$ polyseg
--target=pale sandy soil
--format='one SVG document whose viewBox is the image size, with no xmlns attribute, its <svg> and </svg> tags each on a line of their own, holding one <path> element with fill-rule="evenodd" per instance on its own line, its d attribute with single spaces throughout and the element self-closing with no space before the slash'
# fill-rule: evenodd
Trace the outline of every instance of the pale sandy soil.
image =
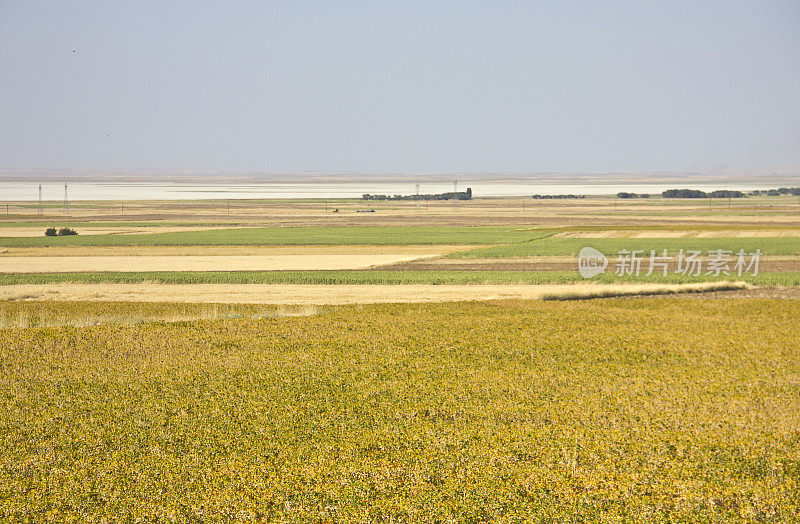
<svg viewBox="0 0 800 524">
<path fill-rule="evenodd" d="M 327 254 L 321 255 L 303 254 L 281 255 L 209 256 L 92 256 L 88 257 L 74 256 L 50 257 L 0 257 L 0 273 L 100 272 L 196 271 L 256 271 L 279 270 L 344 270 L 361 269 L 437 256 L 437 253 L 419 254 Z"/>
<path fill-rule="evenodd" d="M 44 231 L 48 227 L 32 228 L 3 227 L 5 228 L 0 228 L 0 237 L 22 238 L 23 237 L 35 237 L 44 236 Z M 115 234 L 127 232 L 123 229 L 119 228 L 110 229 L 106 228 L 81 228 L 79 232 L 82 235 L 92 235 Z"/>
<path fill-rule="evenodd" d="M 199 231 L 217 229 L 227 229 L 231 226 L 148 226 L 146 227 L 95 228 L 93 227 L 73 227 L 81 235 L 130 234 L 161 233 L 166 233 L 190 231 Z M 15 238 L 44 236 L 47 226 L 38 228 L 22 227 L 4 227 L 0 228 L 0 237 L 11 237 Z"/>
<path fill-rule="evenodd" d="M 580 231 L 559 233 L 553 236 L 564 238 L 699 238 L 742 237 L 760 238 L 771 237 L 800 237 L 800 229 L 793 230 L 788 230 L 726 230 L 704 231 L 691 230 L 681 231 L 627 231 L 623 230 L 613 231 Z"/>
<path fill-rule="evenodd" d="M 434 254 L 445 254 L 455 251 L 473 249 L 480 246 L 424 245 L 378 245 L 374 246 L 364 245 L 353 246 L 345 245 L 312 245 L 308 246 L 106 246 L 60 246 L 38 247 L 14 247 L 0 248 L 0 257 L 10 257 L 97 256 L 144 256 L 167 255 L 182 256 L 186 255 L 205 256 L 284 255 L 415 255 L 428 256 Z"/>
<path fill-rule="evenodd" d="M 611 285 L 584 284 L 562 285 L 305 285 L 283 284 L 67 284 L 15 285 L 0 287 L 0 300 L 83 300 L 209 303 L 242 303 L 316 305 L 371 303 L 402 303 L 468 301 L 510 299 L 545 299 L 574 298 L 711 291 L 719 289 L 746 288 L 744 283 L 706 283 L 702 284 L 633 284 Z"/>
</svg>

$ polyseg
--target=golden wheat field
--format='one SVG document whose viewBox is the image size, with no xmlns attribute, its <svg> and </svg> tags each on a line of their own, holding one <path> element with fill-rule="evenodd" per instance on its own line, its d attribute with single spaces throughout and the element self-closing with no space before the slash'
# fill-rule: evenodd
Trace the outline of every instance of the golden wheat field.
<svg viewBox="0 0 800 524">
<path fill-rule="evenodd" d="M 7 326 L 24 317 L 26 326 L 0 329 L 0 520 L 39 522 L 331 522 L 480 522 L 695 522 L 796 521 L 800 516 L 800 357 L 797 301 L 675 299 L 612 299 L 583 302 L 514 301 L 459 303 L 329 306 L 309 311 L 277 311 L 274 306 L 37 302 L 0 304 Z"/>
</svg>

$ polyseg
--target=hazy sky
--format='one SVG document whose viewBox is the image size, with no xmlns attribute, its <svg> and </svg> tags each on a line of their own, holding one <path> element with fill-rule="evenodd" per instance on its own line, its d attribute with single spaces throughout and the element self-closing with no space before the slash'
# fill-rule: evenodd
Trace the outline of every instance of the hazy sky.
<svg viewBox="0 0 800 524">
<path fill-rule="evenodd" d="M 800 165 L 800 4 L 797 0 L 617 2 L 515 1 L 319 1 L 72 1 L 0 0 L 0 167 L 232 169 L 237 170 L 462 171 L 590 171 L 685 170 Z"/>
</svg>

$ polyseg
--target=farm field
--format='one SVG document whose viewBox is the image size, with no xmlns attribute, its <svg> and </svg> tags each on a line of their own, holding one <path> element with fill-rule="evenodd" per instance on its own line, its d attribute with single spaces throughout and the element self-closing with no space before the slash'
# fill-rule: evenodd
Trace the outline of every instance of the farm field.
<svg viewBox="0 0 800 524">
<path fill-rule="evenodd" d="M 795 521 L 800 514 L 800 372 L 797 339 L 800 301 L 615 299 L 602 301 L 557 303 L 531 301 L 326 307 L 307 316 L 279 317 L 258 306 L 229 307 L 217 320 L 159 321 L 0 330 L 0 382 L 3 419 L 0 514 L 4 520 L 83 521 L 124 518 L 152 521 L 230 520 L 517 521 Z M 66 324 L 88 316 L 131 314 L 167 318 L 204 311 L 188 304 L 0 303 L 2 315 L 59 318 Z"/>
<path fill-rule="evenodd" d="M 607 254 L 612 255 L 622 250 L 640 250 L 648 254 L 652 249 L 659 253 L 666 248 L 668 252 L 677 253 L 681 248 L 685 251 L 694 250 L 705 252 L 721 249 L 735 253 L 741 250 L 753 253 L 757 248 L 765 255 L 800 255 L 800 237 L 750 237 L 740 236 L 728 238 L 721 237 L 693 238 L 659 238 L 654 236 L 649 238 L 569 238 L 549 236 L 529 241 L 460 251 L 449 256 L 459 258 L 505 258 L 539 256 L 577 256 L 582 247 L 591 246 Z"/>
<path fill-rule="evenodd" d="M 532 228 L 515 228 L 488 226 L 465 227 L 367 226 L 337 227 L 321 227 L 287 227 L 216 229 L 130 235 L 118 235 L 114 234 L 58 237 L 0 237 L 0 246 L 10 247 L 65 246 L 192 246 L 241 245 L 396 245 L 441 244 L 460 245 L 523 241 L 552 233 L 548 232 L 539 232 Z"/>
<path fill-rule="evenodd" d="M 370 267 L 430 258 L 438 255 L 430 252 L 413 254 L 401 253 L 389 255 L 379 254 L 326 254 L 322 255 L 306 254 L 276 255 L 213 255 L 209 256 L 189 255 L 81 256 L 37 257 L 3 257 L 0 261 L 0 267 L 4 272 L 17 273 L 78 272 L 96 272 L 100 271 L 121 272 L 136 272 L 159 271 L 167 267 L 174 271 L 190 272 L 199 271 L 320 270 L 364 269 Z"/>
<path fill-rule="evenodd" d="M 692 201 L 621 203 L 599 197 L 572 202 L 524 202 L 519 199 L 479 199 L 454 205 L 375 204 L 368 214 L 362 202 L 240 202 L 229 211 L 226 202 L 126 202 L 124 218 L 103 202 L 76 206 L 69 217 L 17 213 L 0 222 L 0 520 L 61 521 L 470 521 L 791 522 L 800 518 L 800 392 L 796 319 L 800 309 L 800 216 L 789 201 L 760 199 L 713 211 Z M 712 250 L 760 252 L 758 272 L 707 272 Z M 646 272 L 649 250 L 701 251 L 702 272 L 684 274 L 674 259 L 662 270 Z M 578 273 L 577 253 L 588 245 L 608 255 L 608 270 L 588 280 Z M 642 250 L 644 272 L 616 271 L 623 250 Z M 43 237 L 44 227 L 75 227 L 78 236 Z"/>
<path fill-rule="evenodd" d="M 362 255 L 428 255 L 432 253 L 443 254 L 462 249 L 470 249 L 475 246 L 461 245 L 414 244 L 416 245 L 249 245 L 193 246 L 56 246 L 3 248 L 0 252 L 0 258 L 23 256 L 27 257 L 100 256 L 152 256 L 156 255 L 173 256 L 179 255 L 198 256 L 245 256 L 249 255 L 270 256 L 301 255 L 314 255 L 318 256 L 355 254 Z"/>
<path fill-rule="evenodd" d="M 476 301 L 507 299 L 564 299 L 618 296 L 701 292 L 705 291 L 747 289 L 747 283 L 716 282 L 671 284 L 638 283 L 609 285 L 590 283 L 573 283 L 558 285 L 504 284 L 401 284 L 296 284 L 158 284 L 148 282 L 129 284 L 78 284 L 72 283 L 5 286 L 0 290 L 0 300 L 59 300 L 64 301 L 87 300 L 137 301 L 205 303 L 298 304 L 304 305 L 441 302 Z"/>
<path fill-rule="evenodd" d="M 687 230 L 648 229 L 650 230 L 640 230 L 574 231 L 567 231 L 553 235 L 557 238 L 685 238 L 746 237 L 760 238 L 767 237 L 800 237 L 800 230 L 796 229 L 760 230 L 754 229 L 722 230 L 709 230 L 705 229 Z"/>
<path fill-rule="evenodd" d="M 0 2 L 0 55 L 2 59 L 0 151 L 0 524 L 584 524 L 800 524 L 800 45 L 800 2 L 593 2 L 317 2 Z"/>
<path fill-rule="evenodd" d="M 470 270 L 413 269 L 393 270 L 370 269 L 366 270 L 242 271 L 217 271 L 101 272 L 0 274 L 0 285 L 11 286 L 67 283 L 106 284 L 182 284 L 186 285 L 205 284 L 325 284 L 329 285 L 350 284 L 386 284 L 390 285 L 423 284 L 437 285 L 448 284 L 489 284 L 530 285 L 580 283 L 606 284 L 647 283 L 675 283 L 710 282 L 735 280 L 762 286 L 800 286 L 800 271 L 780 272 L 761 272 L 757 275 L 727 276 L 666 274 L 617 275 L 609 272 L 587 280 L 574 270 L 506 270 L 502 269 Z"/>
<path fill-rule="evenodd" d="M 800 272 L 800 210 L 791 198 L 754 198 L 717 208 L 686 200 L 622 202 L 601 196 L 570 201 L 525 201 L 521 199 L 478 199 L 457 204 L 438 202 L 423 207 L 412 202 L 369 202 L 374 213 L 360 213 L 366 204 L 358 201 L 277 201 L 207 202 L 125 202 L 126 216 L 116 215 L 113 204 L 85 202 L 71 217 L 19 215 L 0 220 L 0 282 L 7 285 L 69 282 L 86 283 L 123 283 L 152 282 L 193 284 L 236 283 L 293 284 L 560 284 L 584 281 L 577 271 L 577 252 L 588 245 L 609 256 L 609 271 L 592 279 L 596 283 L 618 284 L 631 282 L 684 283 L 717 280 L 740 280 L 766 286 L 795 286 Z M 702 264 L 707 264 L 711 250 L 761 254 L 757 275 L 738 271 L 710 275 L 703 272 L 681 275 L 674 259 L 667 275 L 645 270 L 637 275 L 613 273 L 620 260 L 615 256 L 623 250 L 640 251 L 642 257 L 667 250 L 673 257 L 680 252 L 702 251 Z M 3 231 L 35 231 L 36 224 L 71 225 L 89 231 L 135 229 L 145 232 L 134 234 L 90 234 L 64 237 L 3 236 Z M 786 214 L 767 226 L 754 220 L 775 209 Z M 660 214 L 668 209 L 683 214 L 667 220 Z M 604 215 L 608 211 L 633 213 L 613 218 Z"/>
<path fill-rule="evenodd" d="M 524 225 L 612 226 L 627 225 L 626 229 L 660 227 L 677 228 L 690 226 L 694 228 L 755 229 L 796 228 L 800 223 L 800 204 L 795 198 L 783 197 L 776 198 L 754 197 L 735 202 L 729 208 L 727 202 L 701 202 L 683 199 L 615 200 L 612 196 L 569 200 L 537 200 L 518 198 L 476 198 L 467 202 L 430 202 L 422 206 L 412 202 L 363 202 L 359 200 L 301 200 L 185 201 L 95 202 L 73 203 L 68 216 L 64 216 L 58 206 L 46 207 L 42 215 L 37 214 L 35 203 L 24 205 L 12 202 L 9 215 L 0 215 L 0 227 L 44 228 L 49 226 L 92 227 L 112 229 L 128 228 L 181 227 L 187 229 L 201 227 L 318 227 L 381 226 L 423 227 L 432 225 L 458 227 Z M 374 209 L 374 213 L 359 212 Z"/>
</svg>

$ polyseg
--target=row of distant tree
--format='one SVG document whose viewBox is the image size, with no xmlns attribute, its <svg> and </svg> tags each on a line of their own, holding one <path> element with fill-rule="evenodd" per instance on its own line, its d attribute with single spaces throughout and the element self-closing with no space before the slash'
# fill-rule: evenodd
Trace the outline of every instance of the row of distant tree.
<svg viewBox="0 0 800 524">
<path fill-rule="evenodd" d="M 779 188 L 781 189 L 759 190 L 752 191 L 746 194 L 742 191 L 728 190 L 716 190 L 711 192 L 707 192 L 699 190 L 683 189 L 672 189 L 662 192 L 662 198 L 742 198 L 748 196 L 774 196 L 791 195 L 800 196 L 800 188 Z"/>
<path fill-rule="evenodd" d="M 362 194 L 362 200 L 390 201 L 399 200 L 406 200 L 415 201 L 420 200 L 424 201 L 437 200 L 470 200 L 472 197 L 472 192 L 471 188 L 467 188 L 465 192 L 449 192 L 437 194 L 390 195 L 380 195 Z"/>
<path fill-rule="evenodd" d="M 636 198 L 649 198 L 650 196 L 651 195 L 645 193 L 641 194 L 632 193 L 624 192 L 619 192 L 616 196 L 621 199 Z"/>
<path fill-rule="evenodd" d="M 741 198 L 746 196 L 743 192 L 739 191 L 725 190 L 717 190 L 709 193 L 701 190 L 685 189 L 671 189 L 662 192 L 662 197 L 665 198 Z"/>
<path fill-rule="evenodd" d="M 795 187 L 793 188 L 784 188 L 765 190 L 756 190 L 749 193 L 754 196 L 778 196 L 787 195 L 800 196 L 800 187 Z"/>
<path fill-rule="evenodd" d="M 660 194 L 664 198 L 741 198 L 749 196 L 776 196 L 789 195 L 800 196 L 800 188 L 778 188 L 780 189 L 761 190 L 757 190 L 746 193 L 735 190 L 718 190 L 707 192 L 701 190 L 685 189 L 672 189 L 664 191 Z M 585 198 L 584 195 L 565 194 L 561 195 L 544 195 L 536 194 L 531 196 L 534 199 L 574 199 Z M 620 199 L 650 198 L 650 194 L 645 193 L 617 192 L 616 197 Z"/>
</svg>

